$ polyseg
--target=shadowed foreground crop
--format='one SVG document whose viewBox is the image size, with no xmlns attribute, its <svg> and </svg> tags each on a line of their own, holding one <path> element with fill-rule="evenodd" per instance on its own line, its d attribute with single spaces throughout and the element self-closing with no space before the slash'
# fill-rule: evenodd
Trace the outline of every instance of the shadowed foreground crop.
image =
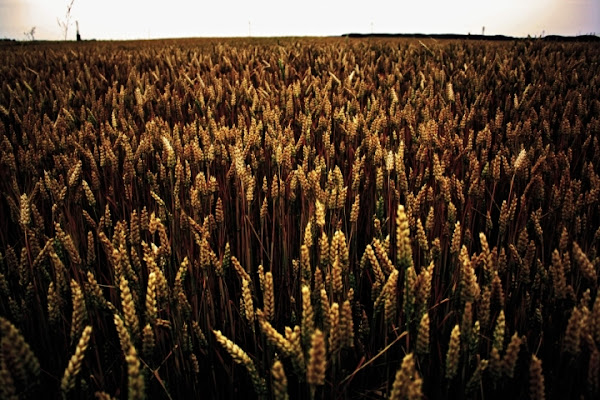
<svg viewBox="0 0 600 400">
<path fill-rule="evenodd" d="M 0 46 L 0 337 L 0 398 L 247 398 L 419 398 L 534 399 L 593 398 L 600 396 L 600 297 L 598 290 L 600 227 L 600 47 L 596 44 L 508 41 L 499 43 L 392 39 L 232 39 L 135 42 L 7 45 Z"/>
</svg>

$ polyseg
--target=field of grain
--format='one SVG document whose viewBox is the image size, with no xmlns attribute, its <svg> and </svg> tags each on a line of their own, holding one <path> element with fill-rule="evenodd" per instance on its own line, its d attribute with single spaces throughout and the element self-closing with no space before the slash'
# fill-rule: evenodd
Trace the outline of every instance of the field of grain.
<svg viewBox="0 0 600 400">
<path fill-rule="evenodd" d="M 507 399 L 591 399 L 600 397 L 600 142 L 600 44 L 517 41 L 498 42 L 379 39 L 311 39 L 307 38 L 0 44 L 0 372 L 0 398 L 258 399 Z"/>
</svg>

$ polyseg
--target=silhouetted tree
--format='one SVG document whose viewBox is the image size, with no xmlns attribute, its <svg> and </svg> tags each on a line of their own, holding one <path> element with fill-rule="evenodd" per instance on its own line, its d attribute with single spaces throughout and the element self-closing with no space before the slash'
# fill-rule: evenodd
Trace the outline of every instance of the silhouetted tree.
<svg viewBox="0 0 600 400">
<path fill-rule="evenodd" d="M 35 36 L 34 38 L 36 28 L 37 27 L 33 26 L 30 31 L 24 33 L 28 40 L 33 41 L 35 40 Z"/>
<path fill-rule="evenodd" d="M 57 16 L 57 21 L 59 26 L 62 30 L 64 35 L 64 40 L 68 39 L 67 38 L 68 30 L 71 23 L 71 11 L 75 0 L 71 0 L 67 7 L 67 9 L 64 20 L 60 20 Z"/>
</svg>

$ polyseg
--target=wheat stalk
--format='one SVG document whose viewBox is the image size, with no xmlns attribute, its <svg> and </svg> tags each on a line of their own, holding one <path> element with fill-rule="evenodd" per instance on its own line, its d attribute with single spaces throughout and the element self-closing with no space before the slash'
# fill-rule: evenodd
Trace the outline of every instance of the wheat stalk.
<svg viewBox="0 0 600 400">
<path fill-rule="evenodd" d="M 92 331 L 92 327 L 88 325 L 84 328 L 74 353 L 70 359 L 67 368 L 66 368 L 61 381 L 61 389 L 65 394 L 72 390 L 75 384 L 75 379 L 80 372 L 85 352 L 88 346 Z"/>
</svg>

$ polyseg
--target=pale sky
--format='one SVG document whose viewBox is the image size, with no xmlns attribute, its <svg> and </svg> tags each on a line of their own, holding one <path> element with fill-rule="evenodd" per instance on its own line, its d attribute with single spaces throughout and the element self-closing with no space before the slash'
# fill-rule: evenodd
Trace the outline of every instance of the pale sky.
<svg viewBox="0 0 600 400">
<path fill-rule="evenodd" d="M 210 0 L 75 0 L 71 13 L 72 25 L 68 33 L 68 39 L 75 39 L 75 20 L 79 21 L 81 35 L 85 39 L 133 39 L 191 37 L 271 36 L 327 36 L 353 32 L 364 33 L 378 32 L 387 33 L 441 33 L 480 34 L 484 25 L 486 35 L 504 34 L 518 37 L 558 34 L 556 35 L 600 34 L 600 0 L 421 0 L 405 1 L 309 0 L 292 2 L 283 0 Z M 25 32 L 36 26 L 35 38 L 41 40 L 57 40 L 63 37 L 56 18 L 64 19 L 69 0 L 0 0 L 0 38 L 26 40 Z"/>
</svg>

